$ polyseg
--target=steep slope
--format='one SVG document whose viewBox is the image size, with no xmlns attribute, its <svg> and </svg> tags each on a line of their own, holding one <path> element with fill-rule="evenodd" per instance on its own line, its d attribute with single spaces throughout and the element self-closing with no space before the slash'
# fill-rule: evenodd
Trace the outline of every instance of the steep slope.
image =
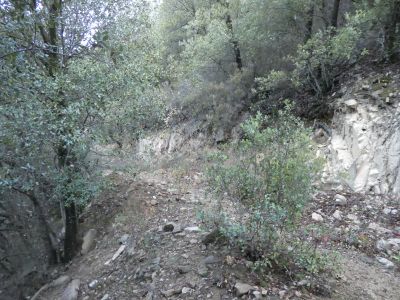
<svg viewBox="0 0 400 300">
<path fill-rule="evenodd" d="M 353 82 L 345 84 L 338 93 L 342 97 L 334 103 L 335 113 L 332 122 L 332 135 L 326 146 L 321 148 L 328 160 L 325 177 L 326 183 L 347 185 L 356 192 L 392 193 L 396 194 L 400 193 L 400 76 L 398 67 L 378 73 L 371 73 L 364 77 L 361 72 Z"/>
</svg>

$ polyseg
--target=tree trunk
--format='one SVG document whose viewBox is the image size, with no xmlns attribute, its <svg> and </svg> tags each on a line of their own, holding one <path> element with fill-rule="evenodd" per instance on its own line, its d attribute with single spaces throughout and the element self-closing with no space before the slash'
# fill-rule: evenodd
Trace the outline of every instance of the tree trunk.
<svg viewBox="0 0 400 300">
<path fill-rule="evenodd" d="M 76 206 L 74 202 L 68 204 L 64 204 L 66 220 L 65 227 L 64 253 L 64 262 L 68 262 L 75 256 L 77 248 L 77 233 L 78 229 L 77 225 Z"/>
<path fill-rule="evenodd" d="M 312 35 L 313 23 L 315 7 L 315 5 L 314 3 L 310 3 L 310 6 L 307 12 L 306 17 L 307 17 L 306 24 L 306 30 L 303 42 L 305 44 L 310 39 Z"/>
<path fill-rule="evenodd" d="M 231 34 L 231 45 L 232 43 L 235 59 L 235 60 L 238 70 L 241 71 L 243 66 L 242 62 L 241 53 L 239 45 L 239 43 L 234 37 L 232 21 L 230 14 L 228 12 L 226 19 L 226 23 L 229 30 Z"/>
<path fill-rule="evenodd" d="M 397 1 L 394 1 L 390 16 L 389 15 L 384 29 L 385 31 L 385 51 L 387 55 L 387 61 L 392 62 L 396 61 L 398 53 L 396 53 L 396 39 L 399 34 L 398 35 L 397 29 L 398 25 L 400 22 L 400 0 L 395 0 Z"/>
<path fill-rule="evenodd" d="M 67 262 L 71 260 L 75 256 L 78 244 L 77 238 L 78 226 L 78 222 L 76 214 L 76 206 L 74 202 L 69 202 L 65 199 L 61 199 L 62 204 L 65 215 L 65 226 L 64 249 L 64 261 Z M 70 176 L 69 172 L 75 172 L 73 165 L 77 162 L 72 152 L 69 148 L 64 141 L 61 141 L 57 149 L 58 166 L 61 172 L 65 172 L 69 176 Z M 61 135 L 65 136 L 67 132 L 62 132 Z M 70 177 L 68 177 L 67 183 L 70 183 Z"/>
<path fill-rule="evenodd" d="M 335 28 L 339 27 L 338 26 L 338 20 L 340 4 L 341 0 L 335 0 L 333 5 L 333 9 L 331 17 L 331 26 Z"/>
</svg>

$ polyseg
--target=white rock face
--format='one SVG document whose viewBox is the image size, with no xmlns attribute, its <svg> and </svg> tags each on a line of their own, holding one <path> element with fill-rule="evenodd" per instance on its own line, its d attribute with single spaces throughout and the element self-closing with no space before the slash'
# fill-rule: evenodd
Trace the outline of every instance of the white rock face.
<svg viewBox="0 0 400 300">
<path fill-rule="evenodd" d="M 347 185 L 356 192 L 364 192 L 371 191 L 377 193 L 400 193 L 400 99 L 395 99 L 392 105 L 378 106 L 376 102 L 367 95 L 363 95 L 363 99 L 357 101 L 357 105 L 349 109 L 348 101 L 339 102 L 337 111 L 332 122 L 332 136 L 329 145 L 322 149 L 327 160 L 323 179 L 325 185 L 333 186 Z"/>
</svg>

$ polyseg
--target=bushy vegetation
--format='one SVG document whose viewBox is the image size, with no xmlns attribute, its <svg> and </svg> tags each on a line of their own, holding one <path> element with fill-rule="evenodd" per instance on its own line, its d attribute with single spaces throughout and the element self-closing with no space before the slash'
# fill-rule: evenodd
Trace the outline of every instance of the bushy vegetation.
<svg viewBox="0 0 400 300">
<path fill-rule="evenodd" d="M 54 217 L 46 213 L 56 207 L 62 207 L 59 216 L 63 218 L 63 228 L 55 228 L 48 222 L 42 222 L 51 241 L 50 251 L 58 252 L 57 237 L 60 230 L 66 234 L 59 242 L 63 242 L 64 249 L 57 256 L 69 261 L 78 249 L 78 216 L 83 208 L 97 193 L 101 184 L 94 171 L 94 164 L 87 158 L 93 144 L 102 142 L 122 144 L 127 140 L 135 140 L 144 130 L 154 128 L 162 124 L 165 109 L 163 101 L 158 90 L 166 74 L 161 65 L 160 49 L 157 44 L 157 35 L 151 28 L 150 11 L 147 3 L 120 1 L 55 1 L 3 1 L 0 5 L 1 14 L 0 63 L 1 72 L 0 135 L 0 187 L 26 196 L 33 201 L 40 211 L 41 219 L 48 220 Z M 8 199 L 1 199 L 2 205 L 6 208 Z"/>
<path fill-rule="evenodd" d="M 234 154 L 238 161 L 232 165 L 214 169 L 213 185 L 217 192 L 227 192 L 240 202 L 247 214 L 242 225 L 235 223 L 225 226 L 227 234 L 241 239 L 251 246 L 253 253 L 266 254 L 269 246 L 275 249 L 271 253 L 301 255 L 303 248 L 291 246 L 297 239 L 293 230 L 310 193 L 314 164 L 307 131 L 299 120 L 284 110 L 284 99 L 293 99 L 296 111 L 309 118 L 325 117 L 330 111 L 328 96 L 339 86 L 342 73 L 364 60 L 382 63 L 399 61 L 399 46 L 400 0 L 252 0 L 166 0 L 155 6 L 144 0 L 97 1 L 93 0 L 0 0 L 0 213 L 9 217 L 14 212 L 6 213 L 13 198 L 4 195 L 16 194 L 29 200 L 36 209 L 47 237 L 49 252 L 59 252 L 59 243 L 63 245 L 62 257 L 65 262 L 72 259 L 78 247 L 78 215 L 99 190 L 94 165 L 89 158 L 93 145 L 113 143 L 119 147 L 136 140 L 146 131 L 185 121 L 194 123 L 205 134 L 232 133 L 239 120 L 248 113 L 262 112 L 241 127 L 246 138 L 238 144 Z M 54 228 L 49 220 L 62 219 L 62 228 Z M 6 239 L 6 231 L 0 231 L 0 238 Z M 58 238 L 58 232 L 65 232 L 65 236 Z M 267 261 L 278 260 L 268 255 Z"/>
<path fill-rule="evenodd" d="M 161 41 L 164 46 L 164 56 L 176 69 L 173 85 L 177 97 L 173 104 L 181 109 L 186 118 L 206 119 L 213 127 L 220 127 L 221 123 L 214 121 L 219 119 L 219 111 L 225 111 L 226 97 L 221 97 L 220 101 L 211 101 L 209 97 L 196 97 L 196 106 L 190 105 L 194 95 L 212 94 L 215 84 L 220 84 L 235 91 L 244 90 L 240 93 L 226 92 L 231 95 L 229 114 L 234 115 L 250 108 L 267 113 L 273 106 L 282 106 L 282 99 L 295 96 L 298 111 L 304 116 L 311 118 L 325 117 L 331 110 L 327 98 L 340 84 L 341 75 L 363 59 L 384 62 L 398 59 L 398 29 L 400 5 L 397 0 L 370 1 L 326 0 L 313 0 L 227 1 L 223 0 L 211 1 L 172 0 L 163 2 L 160 8 L 160 19 L 159 30 L 163 33 Z M 278 73 L 285 74 L 275 85 L 269 79 Z M 234 77 L 238 84 L 233 89 L 228 86 Z M 249 86 L 254 88 L 255 93 L 250 93 Z M 266 81 L 270 82 L 267 86 L 260 84 Z M 202 107 L 201 111 L 196 110 L 198 106 Z M 236 79 L 243 75 L 241 81 Z"/>
<path fill-rule="evenodd" d="M 269 117 L 265 117 L 259 114 L 245 122 L 242 126 L 244 133 L 244 138 L 236 144 L 228 155 L 223 152 L 219 152 L 212 157 L 212 164 L 208 172 L 208 178 L 211 189 L 219 199 L 216 214 L 209 216 L 221 233 L 225 235 L 233 245 L 239 246 L 248 256 L 256 261 L 258 265 L 279 268 L 280 270 L 316 273 L 325 267 L 323 257 L 313 247 L 300 238 L 299 223 L 305 205 L 310 201 L 313 189 L 313 182 L 318 175 L 321 163 L 316 157 L 310 138 L 310 133 L 299 118 L 292 115 L 291 106 L 287 104 L 286 108 Z M 234 201 L 233 211 L 226 209 L 223 201 Z"/>
</svg>

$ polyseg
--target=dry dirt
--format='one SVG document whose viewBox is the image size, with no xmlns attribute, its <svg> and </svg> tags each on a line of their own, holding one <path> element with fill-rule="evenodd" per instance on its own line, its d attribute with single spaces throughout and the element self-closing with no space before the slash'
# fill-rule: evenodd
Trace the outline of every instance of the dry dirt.
<svg viewBox="0 0 400 300">
<path fill-rule="evenodd" d="M 56 278 L 65 274 L 72 278 L 81 280 L 79 299 L 253 299 L 259 296 L 263 299 L 326 299 L 322 296 L 314 294 L 278 276 L 271 275 L 269 282 L 261 281 L 246 266 L 247 261 L 224 245 L 205 245 L 201 242 L 207 232 L 197 215 L 211 206 L 212 198 L 206 192 L 202 173 L 192 167 L 183 173 L 175 172 L 168 168 L 159 169 L 134 175 L 121 171 L 108 172 L 108 177 L 113 185 L 88 207 L 81 219 L 83 231 L 93 228 L 97 229 L 96 247 L 85 256 L 77 256 L 70 265 L 54 270 L 52 277 Z M 365 229 L 368 223 L 376 222 L 391 229 L 399 226 L 398 219 L 386 221 L 379 219 L 382 202 L 368 202 L 370 206 L 377 205 L 371 209 L 377 213 L 376 218 L 370 220 L 365 217 L 364 205 L 357 195 L 346 195 L 350 200 L 346 207 L 339 208 L 345 213 L 342 221 L 334 220 L 331 215 L 337 209 L 328 203 L 333 195 L 323 193 L 316 196 L 316 200 L 307 212 L 304 219 L 305 224 L 312 222 L 311 213 L 317 211 L 324 217 L 323 223 L 328 229 L 327 237 L 321 238 L 321 246 L 327 250 L 338 253 L 340 258 L 338 271 L 329 280 L 331 287 L 331 299 L 400 299 L 400 278 L 397 265 L 395 269 L 385 269 L 375 258 L 376 253 L 373 249 L 375 241 L 382 237 Z M 237 281 L 254 286 L 254 290 L 267 295 L 249 293 L 239 298 L 235 293 L 234 285 Z M 39 299 L 59 299 L 66 286 L 46 290 Z M 354 244 L 346 238 L 351 235 L 341 234 L 349 227 L 355 230 L 357 237 L 361 236 L 365 244 L 359 242 Z M 359 215 L 360 221 L 355 229 L 351 221 L 346 220 L 346 213 Z M 123 252 L 113 261 L 107 263 L 122 245 Z M 166 232 L 164 225 L 174 222 L 174 232 Z"/>
</svg>

